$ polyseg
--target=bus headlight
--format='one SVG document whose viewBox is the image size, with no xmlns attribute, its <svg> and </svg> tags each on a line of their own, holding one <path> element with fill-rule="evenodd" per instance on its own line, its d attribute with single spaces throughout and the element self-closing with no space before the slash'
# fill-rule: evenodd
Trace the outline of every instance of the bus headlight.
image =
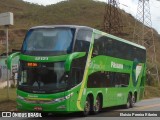
<svg viewBox="0 0 160 120">
<path fill-rule="evenodd" d="M 63 98 L 58 98 L 53 100 L 53 102 L 61 102 L 65 100 L 65 97 L 61 97 Z"/>
<path fill-rule="evenodd" d="M 51 102 L 54 102 L 52 103 L 61 102 L 68 99 L 72 96 L 73 96 L 73 93 L 70 93 L 70 94 L 64 97 L 55 99 Z"/>
</svg>

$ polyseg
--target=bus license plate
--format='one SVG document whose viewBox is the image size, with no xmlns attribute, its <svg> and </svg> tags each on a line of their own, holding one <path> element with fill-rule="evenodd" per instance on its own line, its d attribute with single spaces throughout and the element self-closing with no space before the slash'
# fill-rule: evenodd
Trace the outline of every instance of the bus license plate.
<svg viewBox="0 0 160 120">
<path fill-rule="evenodd" d="M 36 111 L 42 111 L 42 107 L 38 106 L 35 106 L 34 109 Z"/>
</svg>

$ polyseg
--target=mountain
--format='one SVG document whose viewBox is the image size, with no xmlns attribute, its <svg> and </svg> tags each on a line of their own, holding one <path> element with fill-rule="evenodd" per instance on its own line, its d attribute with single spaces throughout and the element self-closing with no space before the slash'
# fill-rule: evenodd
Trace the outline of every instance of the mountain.
<svg viewBox="0 0 160 120">
<path fill-rule="evenodd" d="M 14 18 L 15 23 L 13 27 L 12 25 L 9 30 L 9 43 L 10 51 L 13 49 L 20 49 L 24 38 L 25 34 L 30 27 L 40 25 L 46 25 L 65 24 L 72 24 L 88 26 L 102 30 L 103 30 L 102 25 L 104 16 L 105 4 L 106 3 L 90 0 L 69 0 L 61 2 L 56 4 L 45 6 L 38 5 L 36 4 L 32 4 L 25 2 L 21 0 L 1 0 L 0 5 L 0 13 L 7 12 L 9 11 L 14 13 Z M 132 40 L 133 33 L 135 21 L 134 17 L 130 14 L 129 14 L 122 10 L 119 11 L 122 13 L 123 29 L 124 29 L 123 34 L 117 35 L 120 37 L 124 38 L 128 40 Z M 157 54 L 157 61 L 159 61 L 160 61 L 160 47 L 159 49 L 160 43 L 160 35 L 153 29 L 155 37 L 155 41 Z M 5 39 L 5 35 L 4 28 L 0 26 L 0 40 L 4 40 Z M 6 52 L 5 51 L 5 45 L 0 45 L 0 53 Z M 158 62 L 158 67 L 160 72 L 160 63 Z"/>
</svg>

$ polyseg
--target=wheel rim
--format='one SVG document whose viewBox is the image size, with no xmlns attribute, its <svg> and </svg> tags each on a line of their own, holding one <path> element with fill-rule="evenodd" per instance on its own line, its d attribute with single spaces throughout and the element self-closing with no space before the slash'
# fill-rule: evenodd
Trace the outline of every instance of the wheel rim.
<svg viewBox="0 0 160 120">
<path fill-rule="evenodd" d="M 133 107 L 135 103 L 135 97 L 133 95 L 130 102 L 130 107 Z"/>
<path fill-rule="evenodd" d="M 127 108 L 129 108 L 130 107 L 130 103 L 128 98 L 127 104 Z"/>
<path fill-rule="evenodd" d="M 87 99 L 85 104 L 84 113 L 87 114 L 90 112 L 90 103 L 88 99 Z"/>
<path fill-rule="evenodd" d="M 99 97 L 97 97 L 95 107 L 95 111 L 98 112 L 99 112 L 100 108 L 100 101 Z"/>
<path fill-rule="evenodd" d="M 132 102 L 133 106 L 135 103 L 135 97 L 133 95 Z"/>
<path fill-rule="evenodd" d="M 128 97 L 127 104 L 127 108 L 130 108 L 131 102 L 132 101 L 130 95 Z"/>
</svg>

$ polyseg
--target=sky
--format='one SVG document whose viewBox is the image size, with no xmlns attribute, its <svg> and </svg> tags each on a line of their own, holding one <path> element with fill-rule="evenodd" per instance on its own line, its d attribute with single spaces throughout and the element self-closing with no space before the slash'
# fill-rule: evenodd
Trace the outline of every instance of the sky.
<svg viewBox="0 0 160 120">
<path fill-rule="evenodd" d="M 152 23 L 152 27 L 156 29 L 160 35 L 160 12 L 159 14 L 160 10 L 160 0 L 150 0 L 150 7 L 151 17 Z M 133 14 L 131 15 L 136 16 L 138 3 L 138 0 L 119 0 L 119 2 L 120 8 L 124 10 L 128 13 Z M 38 4 L 42 5 L 46 5 L 55 4 L 62 1 L 66 1 L 64 0 L 22 0 L 25 1 Z M 105 2 L 109 0 L 93 0 L 96 1 L 100 1 Z"/>
</svg>

